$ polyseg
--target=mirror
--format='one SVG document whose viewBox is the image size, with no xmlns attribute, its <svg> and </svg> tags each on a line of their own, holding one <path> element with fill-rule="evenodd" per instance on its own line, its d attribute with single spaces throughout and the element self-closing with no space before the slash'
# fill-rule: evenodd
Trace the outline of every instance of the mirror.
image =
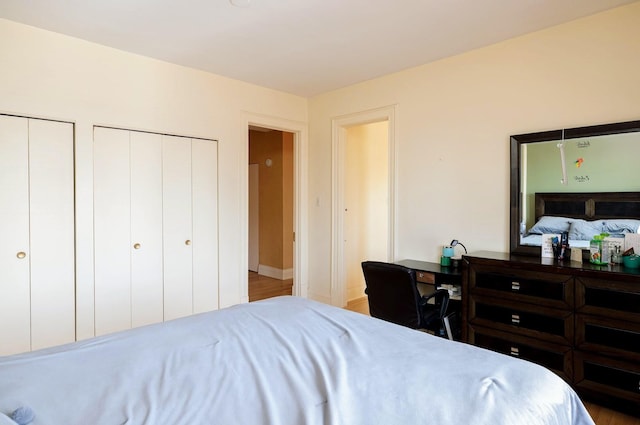
<svg viewBox="0 0 640 425">
<path fill-rule="evenodd" d="M 569 217 L 569 221 L 605 218 L 640 218 L 640 121 L 626 122 L 548 131 L 511 136 L 510 171 L 510 250 L 512 254 L 540 255 L 541 235 L 535 236 L 538 232 L 530 232 L 542 215 Z M 579 231 L 569 245 L 588 248 L 588 240 L 578 239 Z"/>
</svg>

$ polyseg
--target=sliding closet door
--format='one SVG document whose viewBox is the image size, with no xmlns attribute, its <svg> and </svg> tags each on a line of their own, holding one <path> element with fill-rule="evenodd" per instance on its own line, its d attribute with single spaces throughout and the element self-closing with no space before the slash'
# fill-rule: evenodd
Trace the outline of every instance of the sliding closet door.
<svg viewBox="0 0 640 425">
<path fill-rule="evenodd" d="M 130 132 L 131 172 L 131 241 L 132 245 L 131 288 L 131 325 L 134 327 L 163 321 L 163 264 L 162 241 L 162 136 L 150 133 Z"/>
<path fill-rule="evenodd" d="M 97 127 L 94 130 L 94 244 L 95 266 L 95 336 L 130 328 L 131 326 L 131 248 L 130 225 L 131 204 L 130 171 L 130 150 L 129 131 Z"/>
<path fill-rule="evenodd" d="M 0 320 L 0 356 L 30 350 L 30 284 L 29 217 L 28 143 L 28 119 L 15 117 L 0 116 L 0 239 Z"/>
<path fill-rule="evenodd" d="M 217 143 L 210 140 L 192 139 L 192 148 L 193 226 L 193 291 L 194 295 L 193 306 L 194 313 L 218 309 L 218 236 L 217 171 Z"/>
<path fill-rule="evenodd" d="M 30 224 L 31 279 L 31 350 L 33 350 L 75 341 L 75 263 L 74 226 L 74 181 L 73 124 L 31 119 L 29 124 Z"/>
<path fill-rule="evenodd" d="M 191 172 L 191 140 L 183 137 L 163 136 L 163 233 L 164 255 L 164 320 L 169 320 L 193 314 L 193 291 L 192 272 L 193 268 L 192 245 L 192 195 Z"/>
</svg>

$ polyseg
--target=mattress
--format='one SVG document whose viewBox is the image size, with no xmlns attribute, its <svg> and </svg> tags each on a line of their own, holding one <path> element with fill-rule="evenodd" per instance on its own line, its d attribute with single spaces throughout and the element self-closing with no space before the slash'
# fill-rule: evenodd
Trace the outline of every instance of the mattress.
<svg viewBox="0 0 640 425">
<path fill-rule="evenodd" d="M 279 297 L 117 333 L 54 348 L 0 358 L 0 412 L 8 414 L 19 407 L 29 407 L 35 414 L 34 424 L 78 425 L 125 424 L 292 424 L 407 424 L 468 425 L 472 424 L 587 425 L 593 423 L 576 393 L 560 378 L 541 366 L 466 344 L 437 337 L 346 310 L 297 297 Z"/>
</svg>

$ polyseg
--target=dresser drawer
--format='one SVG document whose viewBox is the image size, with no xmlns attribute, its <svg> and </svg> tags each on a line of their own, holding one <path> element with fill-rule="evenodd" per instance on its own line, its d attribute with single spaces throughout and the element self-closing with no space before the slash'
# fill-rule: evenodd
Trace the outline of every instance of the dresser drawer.
<svg viewBox="0 0 640 425">
<path fill-rule="evenodd" d="M 574 379 L 575 387 L 582 393 L 606 403 L 630 411 L 637 415 L 640 411 L 640 363 L 616 360 L 576 350 L 574 354 Z"/>
<path fill-rule="evenodd" d="M 472 293 L 482 294 L 514 300 L 559 308 L 573 308 L 573 277 L 568 275 L 540 272 L 506 269 L 502 267 L 480 266 L 472 267 L 474 272 L 470 273 L 469 290 Z"/>
<path fill-rule="evenodd" d="M 627 282 L 612 278 L 610 279 L 597 279 L 582 277 L 576 278 L 576 308 L 578 312 L 591 314 L 620 319 L 627 321 L 634 321 L 640 323 L 640 285 L 636 282 Z"/>
<path fill-rule="evenodd" d="M 640 363 L 640 324 L 631 322 L 610 319 L 602 317 L 583 315 L 585 314 L 576 314 L 576 332 L 575 336 L 576 340 L 575 344 L 578 349 L 624 358 Z"/>
<path fill-rule="evenodd" d="M 527 304 L 515 303 L 505 300 L 494 299 L 480 296 L 472 295 L 469 301 L 469 324 L 486 327 L 545 340 L 564 345 L 571 345 L 573 341 L 573 332 L 574 326 L 572 311 L 548 308 Z"/>
<path fill-rule="evenodd" d="M 568 382 L 571 382 L 573 374 L 573 364 L 572 351 L 569 346 L 547 343 L 522 336 L 480 327 L 471 327 L 469 331 L 469 336 L 471 344 L 515 357 L 530 361 L 543 366 L 553 371 Z"/>
</svg>

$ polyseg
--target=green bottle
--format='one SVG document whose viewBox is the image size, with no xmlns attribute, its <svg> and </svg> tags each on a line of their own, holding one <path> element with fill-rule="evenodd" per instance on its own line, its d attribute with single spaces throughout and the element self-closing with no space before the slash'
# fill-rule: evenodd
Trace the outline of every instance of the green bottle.
<svg viewBox="0 0 640 425">
<path fill-rule="evenodd" d="M 595 235 L 590 242 L 590 263 L 598 265 L 604 265 L 608 264 L 608 258 L 604 258 L 605 257 L 604 253 L 608 257 L 608 251 L 606 254 L 604 251 L 604 239 L 610 234 L 606 233 L 602 233 L 599 235 Z"/>
</svg>

